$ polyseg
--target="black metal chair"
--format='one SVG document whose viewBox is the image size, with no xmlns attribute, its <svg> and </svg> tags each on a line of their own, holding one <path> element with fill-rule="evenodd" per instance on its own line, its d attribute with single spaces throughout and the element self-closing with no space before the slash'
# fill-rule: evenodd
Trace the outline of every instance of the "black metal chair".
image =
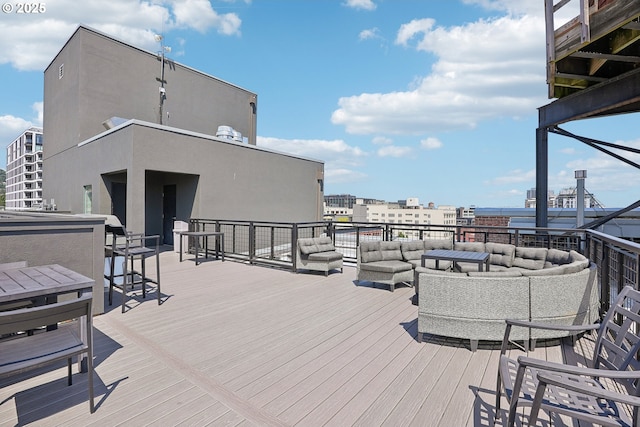
<svg viewBox="0 0 640 427">
<path fill-rule="evenodd" d="M 496 394 L 496 420 L 499 416 L 501 393 L 503 389 L 510 404 L 507 426 L 513 426 L 516 418 L 518 407 L 531 407 L 528 425 L 536 425 L 539 411 L 563 415 L 597 425 L 618 426 L 640 426 L 638 411 L 640 404 L 640 363 L 638 356 L 640 349 L 640 293 L 627 285 L 620 293 L 608 311 L 601 324 L 578 326 L 543 325 L 524 321 L 508 321 L 502 346 Z M 519 327 L 567 330 L 576 333 L 587 330 L 599 329 L 592 357 L 592 368 L 545 361 L 523 356 L 518 357 L 516 362 L 505 355 L 509 341 L 509 335 L 512 327 Z"/>
<path fill-rule="evenodd" d="M 106 250 L 111 259 L 109 275 L 109 305 L 112 305 L 113 287 L 119 288 L 122 292 L 122 312 L 125 313 L 126 292 L 130 285 L 132 291 L 137 283 L 142 285 L 142 297 L 146 298 L 146 286 L 148 282 L 154 283 L 156 286 L 158 305 L 162 304 L 160 282 L 160 264 L 159 260 L 160 246 L 160 235 L 151 235 L 147 236 L 141 233 L 130 233 L 123 225 L 115 225 L 105 224 L 105 234 Z M 156 256 L 156 277 L 154 281 L 146 275 L 146 258 Z M 118 257 L 122 257 L 122 274 L 116 274 L 115 265 Z M 134 263 L 136 259 L 140 260 L 141 268 L 140 273 L 134 269 Z M 122 277 L 122 284 L 116 283 L 118 277 Z M 111 235 L 111 242 L 107 242 L 106 236 Z M 127 263 L 131 263 L 128 269 Z"/>
</svg>

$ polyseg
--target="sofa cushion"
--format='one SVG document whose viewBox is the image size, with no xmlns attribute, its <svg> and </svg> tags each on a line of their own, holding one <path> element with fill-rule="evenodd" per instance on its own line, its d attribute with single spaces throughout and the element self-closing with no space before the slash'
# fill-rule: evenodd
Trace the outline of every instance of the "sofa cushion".
<svg viewBox="0 0 640 427">
<path fill-rule="evenodd" d="M 428 239 L 424 240 L 424 251 L 430 250 L 439 249 L 449 250 L 453 249 L 453 241 L 449 238 L 445 239 Z"/>
<path fill-rule="evenodd" d="M 481 242 L 455 242 L 454 245 L 454 250 L 468 251 L 479 252 L 485 252 L 485 243 Z"/>
<path fill-rule="evenodd" d="M 385 261 L 378 261 L 365 263 L 360 265 L 360 269 L 363 270 L 373 271 L 387 273 L 394 273 L 412 270 L 412 267 L 410 263 L 405 262 L 398 260 L 389 260 Z"/>
<path fill-rule="evenodd" d="M 583 261 L 587 260 L 588 262 L 588 258 L 578 252 L 574 250 L 572 250 L 569 252 L 569 256 L 570 262 L 579 261 Z"/>
<path fill-rule="evenodd" d="M 302 238 L 298 239 L 298 245 L 301 253 L 307 255 L 311 253 L 314 253 L 318 251 L 318 246 L 317 248 L 316 240 L 313 238 Z"/>
<path fill-rule="evenodd" d="M 317 252 L 322 252 L 335 251 L 335 248 L 332 241 L 330 237 L 326 236 L 324 237 L 320 237 L 316 238 Z"/>
<path fill-rule="evenodd" d="M 590 262 L 588 259 L 584 259 L 586 260 L 575 261 L 565 265 L 566 272 L 565 270 L 566 274 L 578 272 L 584 269 L 589 267 Z"/>
<path fill-rule="evenodd" d="M 338 260 L 342 259 L 342 254 L 338 252 L 334 251 L 325 251 L 313 253 L 308 255 L 308 260 L 311 261 L 326 262 Z"/>
<path fill-rule="evenodd" d="M 515 257 L 513 262 L 513 266 L 531 270 L 541 269 L 544 268 L 546 257 L 548 250 L 547 248 L 534 248 L 516 247 Z"/>
<path fill-rule="evenodd" d="M 365 263 L 380 261 L 382 260 L 382 254 L 380 250 L 380 241 L 372 241 L 368 242 L 361 242 L 359 246 L 360 256 L 360 262 Z"/>
<path fill-rule="evenodd" d="M 510 244 L 492 243 L 485 243 L 485 251 L 491 254 L 490 257 L 490 264 L 507 267 L 512 267 L 515 254 L 515 246 Z"/>
<path fill-rule="evenodd" d="M 416 241 L 401 242 L 401 250 L 403 258 L 406 261 L 417 260 L 420 265 L 421 256 L 425 251 L 424 241 L 420 240 L 414 240 Z"/>
<path fill-rule="evenodd" d="M 545 267 L 550 267 L 562 265 L 567 264 L 571 262 L 569 252 L 551 248 L 553 249 L 548 250 L 545 263 Z"/>
<path fill-rule="evenodd" d="M 401 243 L 396 241 L 380 241 L 380 248 L 382 256 L 382 261 L 391 261 L 393 260 L 402 261 Z"/>
</svg>

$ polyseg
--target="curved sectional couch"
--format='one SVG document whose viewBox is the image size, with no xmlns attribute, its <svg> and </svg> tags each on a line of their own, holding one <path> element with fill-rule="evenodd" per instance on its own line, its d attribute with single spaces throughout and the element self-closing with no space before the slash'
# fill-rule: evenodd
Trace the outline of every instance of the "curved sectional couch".
<svg viewBox="0 0 640 427">
<path fill-rule="evenodd" d="M 456 243 L 454 249 L 459 250 L 471 250 L 490 253 L 490 272 L 477 272 L 477 264 L 458 263 L 449 272 L 420 267 L 416 268 L 416 291 L 418 295 L 418 340 L 423 341 L 424 333 L 471 340 L 471 350 L 476 350 L 479 340 L 499 341 L 503 338 L 506 318 L 562 325 L 590 324 L 598 320 L 600 302 L 596 268 L 586 257 L 575 251 L 569 252 L 543 248 L 522 248 L 511 245 L 492 243 Z M 535 330 L 515 327 L 511 333 L 512 339 L 530 341 L 535 345 L 535 339 L 557 338 L 569 334 L 563 331 Z"/>
</svg>

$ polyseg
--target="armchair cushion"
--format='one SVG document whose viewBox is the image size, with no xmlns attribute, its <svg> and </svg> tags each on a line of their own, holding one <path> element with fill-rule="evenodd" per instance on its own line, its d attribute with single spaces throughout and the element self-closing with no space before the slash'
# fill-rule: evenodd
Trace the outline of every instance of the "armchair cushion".
<svg viewBox="0 0 640 427">
<path fill-rule="evenodd" d="M 372 241 L 370 242 L 361 242 L 359 246 L 360 256 L 360 261 L 363 263 L 367 263 L 379 261 L 382 261 L 382 254 L 380 250 L 380 241 Z"/>
<path fill-rule="evenodd" d="M 316 239 L 317 252 L 324 252 L 335 251 L 335 247 L 330 237 L 326 236 L 317 238 Z"/>
<path fill-rule="evenodd" d="M 380 246 L 382 258 L 383 261 L 391 261 L 395 260 L 400 261 L 402 260 L 401 243 L 393 241 L 390 242 L 384 241 L 380 242 Z"/>
<path fill-rule="evenodd" d="M 299 240 L 298 238 L 298 243 L 300 251 L 303 254 L 308 255 L 312 253 L 318 252 L 318 247 L 316 243 L 316 239 L 312 238 L 300 238 Z"/>
<path fill-rule="evenodd" d="M 334 251 L 326 251 L 324 252 L 320 252 L 312 253 L 308 255 L 308 260 L 311 261 L 325 262 L 339 260 L 343 257 L 341 253 Z"/>
</svg>

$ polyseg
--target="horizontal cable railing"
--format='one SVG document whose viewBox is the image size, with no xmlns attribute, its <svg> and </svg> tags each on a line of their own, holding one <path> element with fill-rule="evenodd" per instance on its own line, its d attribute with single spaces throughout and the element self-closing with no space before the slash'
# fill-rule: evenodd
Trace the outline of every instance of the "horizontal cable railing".
<svg viewBox="0 0 640 427">
<path fill-rule="evenodd" d="M 467 241 L 505 243 L 526 247 L 539 247 L 578 251 L 589 257 L 598 267 L 601 290 L 602 311 L 606 310 L 619 291 L 624 285 L 630 285 L 639 290 L 640 245 L 596 231 L 575 229 L 464 225 L 402 224 L 326 221 L 298 223 L 290 223 L 209 219 L 190 219 L 190 231 L 219 231 L 225 234 L 225 257 L 246 261 L 251 264 L 266 263 L 295 271 L 295 246 L 298 238 L 329 236 L 333 241 L 337 251 L 342 252 L 345 262 L 356 262 L 357 248 L 362 241 L 382 240 L 387 241 L 404 241 L 434 239 L 449 239 L 455 241 Z M 208 248 L 216 248 L 215 236 Z"/>
</svg>

